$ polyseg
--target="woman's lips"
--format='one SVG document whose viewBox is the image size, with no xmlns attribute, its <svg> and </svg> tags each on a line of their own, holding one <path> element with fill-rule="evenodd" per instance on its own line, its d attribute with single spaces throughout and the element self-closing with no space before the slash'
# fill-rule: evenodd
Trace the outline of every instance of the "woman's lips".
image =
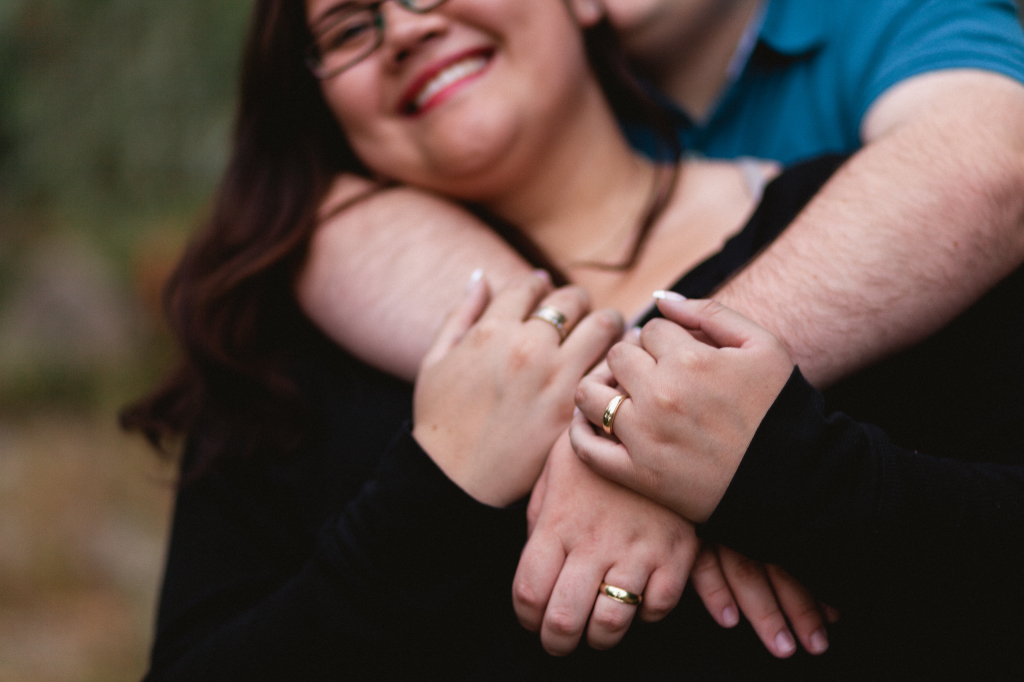
<svg viewBox="0 0 1024 682">
<path fill-rule="evenodd" d="M 489 48 L 478 48 L 454 55 L 431 67 L 418 77 L 406 91 L 398 107 L 400 113 L 411 116 L 417 115 L 439 103 L 461 86 L 481 74 L 489 64 L 494 51 Z"/>
</svg>

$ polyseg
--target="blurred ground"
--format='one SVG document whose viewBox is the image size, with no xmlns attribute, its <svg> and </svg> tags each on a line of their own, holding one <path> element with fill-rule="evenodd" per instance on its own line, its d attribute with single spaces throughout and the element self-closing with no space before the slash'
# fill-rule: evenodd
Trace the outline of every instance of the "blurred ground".
<svg viewBox="0 0 1024 682">
<path fill-rule="evenodd" d="M 7 682 L 41 682 L 139 679 L 144 671 L 161 568 L 171 495 L 171 473 L 139 442 L 128 440 L 116 428 L 110 412 L 43 410 L 15 419 L 0 420 L 0 680 Z"/>
</svg>

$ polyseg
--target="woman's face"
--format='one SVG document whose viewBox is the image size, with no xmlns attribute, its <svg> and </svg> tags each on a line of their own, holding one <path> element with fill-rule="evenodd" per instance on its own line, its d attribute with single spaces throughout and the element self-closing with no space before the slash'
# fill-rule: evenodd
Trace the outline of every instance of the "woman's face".
<svg viewBox="0 0 1024 682">
<path fill-rule="evenodd" d="M 392 1 L 382 4 L 385 26 L 383 44 L 359 63 L 322 83 L 323 95 L 357 154 L 369 168 L 384 176 L 468 199 L 486 200 L 520 172 L 527 172 L 535 154 L 541 153 L 577 108 L 587 87 L 595 87 L 583 50 L 580 26 L 564 0 L 451 0 L 425 15 L 411 12 Z M 307 18 L 313 30 L 322 16 L 344 0 L 307 0 Z"/>
</svg>

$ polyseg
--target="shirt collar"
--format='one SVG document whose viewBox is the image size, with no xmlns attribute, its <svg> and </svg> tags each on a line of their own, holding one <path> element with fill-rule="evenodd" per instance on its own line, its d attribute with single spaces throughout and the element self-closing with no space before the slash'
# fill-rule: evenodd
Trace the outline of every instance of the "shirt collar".
<svg viewBox="0 0 1024 682">
<path fill-rule="evenodd" d="M 759 38 L 760 42 L 780 54 L 796 57 L 818 50 L 826 44 L 825 9 L 831 4 L 820 0 L 770 0 Z"/>
</svg>

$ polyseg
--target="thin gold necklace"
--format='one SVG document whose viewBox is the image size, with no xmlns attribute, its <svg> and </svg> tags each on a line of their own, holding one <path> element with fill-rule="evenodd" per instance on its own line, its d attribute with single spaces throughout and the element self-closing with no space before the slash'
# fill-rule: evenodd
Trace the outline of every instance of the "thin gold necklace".
<svg viewBox="0 0 1024 682">
<path fill-rule="evenodd" d="M 675 190 L 681 171 L 681 162 L 677 161 L 669 165 L 657 164 L 650 193 L 644 210 L 634 232 L 632 249 L 626 259 L 619 263 L 606 263 L 591 261 L 573 262 L 570 267 L 595 269 L 609 271 L 624 271 L 634 266 L 644 247 L 651 230 L 664 211 Z"/>
</svg>

